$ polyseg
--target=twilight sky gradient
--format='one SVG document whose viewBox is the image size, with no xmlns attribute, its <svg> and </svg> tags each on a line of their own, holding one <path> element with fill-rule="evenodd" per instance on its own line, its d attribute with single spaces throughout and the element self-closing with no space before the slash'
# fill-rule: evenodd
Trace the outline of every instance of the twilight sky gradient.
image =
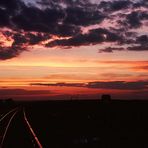
<svg viewBox="0 0 148 148">
<path fill-rule="evenodd" d="M 17 99 L 46 99 L 52 96 L 65 95 L 76 95 L 76 94 L 93 97 L 103 93 L 111 93 L 115 98 L 128 99 L 148 99 L 148 22 L 148 0 L 59 0 L 1 0 L 0 3 L 0 85 L 0 98 L 11 97 L 11 96 Z"/>
</svg>

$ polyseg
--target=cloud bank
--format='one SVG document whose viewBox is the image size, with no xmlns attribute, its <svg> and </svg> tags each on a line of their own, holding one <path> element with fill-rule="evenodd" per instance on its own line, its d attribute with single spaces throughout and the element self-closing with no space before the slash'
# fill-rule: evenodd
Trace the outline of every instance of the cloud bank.
<svg viewBox="0 0 148 148">
<path fill-rule="evenodd" d="M 107 44 L 109 46 L 102 48 L 104 49 L 99 49 L 99 52 L 109 52 L 126 50 L 129 51 L 148 51 L 148 45 L 148 4 L 147 0 L 138 0 L 134 1 L 128 0 L 107 0 L 109 1 L 101 0 L 96 1 L 84 0 L 78 0 L 72 1 L 66 0 L 60 1 L 62 0 L 45 0 L 31 1 L 28 3 L 22 0 L 9 0 L 9 2 L 5 0 L 1 0 L 0 3 L 0 47 L 0 59 L 4 60 L 19 56 L 23 51 L 30 50 L 32 46 L 36 45 L 40 45 L 47 48 L 55 47 L 68 48 L 74 47 L 85 46 L 98 45 L 98 46 Z"/>
<path fill-rule="evenodd" d="M 54 83 L 56 84 L 48 83 L 33 83 L 30 85 L 35 85 L 39 86 L 37 85 L 44 86 L 59 86 L 74 87 L 85 87 L 89 88 L 102 89 L 109 89 L 124 90 L 139 90 L 148 89 L 148 81 L 133 81 L 129 82 L 123 81 L 111 81 L 107 82 L 101 81 L 96 81 L 96 82 L 80 83 Z"/>
</svg>

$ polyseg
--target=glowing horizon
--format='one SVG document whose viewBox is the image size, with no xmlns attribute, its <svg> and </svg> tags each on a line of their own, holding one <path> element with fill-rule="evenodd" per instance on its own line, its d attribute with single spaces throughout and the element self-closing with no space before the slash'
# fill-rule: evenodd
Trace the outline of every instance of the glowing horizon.
<svg viewBox="0 0 148 148">
<path fill-rule="evenodd" d="M 48 2 L 46 6 L 42 0 L 39 3 L 35 0 L 18 0 L 20 1 L 10 0 L 14 7 L 11 11 L 7 2 L 0 3 L 0 14 L 2 14 L 2 19 L 0 23 L 0 90 L 19 87 L 27 89 L 31 89 L 30 84 L 35 83 L 45 84 L 68 83 L 87 83 L 98 82 L 95 86 L 95 88 L 74 87 L 68 88 L 65 86 L 61 87 L 57 86 L 59 91 L 64 88 L 63 95 L 70 89 L 74 91 L 69 91 L 74 94 L 80 90 L 85 94 L 89 93 L 93 94 L 109 92 L 115 92 L 118 96 L 124 89 L 124 93 L 133 96 L 139 87 L 139 92 L 145 97 L 145 93 L 148 89 L 148 29 L 147 25 L 148 21 L 147 10 L 147 4 L 144 0 L 131 2 L 131 0 L 123 1 L 116 0 L 98 1 L 93 1 L 89 0 L 86 2 L 79 0 L 70 2 L 66 0 L 62 1 L 58 0 L 52 3 Z M 53 87 L 55 90 L 56 86 Z"/>
</svg>

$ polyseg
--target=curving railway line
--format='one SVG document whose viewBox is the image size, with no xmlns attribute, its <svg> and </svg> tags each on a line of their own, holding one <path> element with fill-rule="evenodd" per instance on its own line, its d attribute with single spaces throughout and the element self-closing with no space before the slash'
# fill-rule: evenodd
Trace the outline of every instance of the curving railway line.
<svg viewBox="0 0 148 148">
<path fill-rule="evenodd" d="M 15 108 L 10 110 L 6 113 L 3 113 L 0 119 L 0 148 L 4 148 L 19 147 L 21 146 L 21 148 L 42 148 L 42 146 L 28 120 L 25 111 L 25 109 L 21 107 L 17 107 Z"/>
<path fill-rule="evenodd" d="M 59 101 L 39 102 L 35 102 L 23 103 L 16 108 L 8 110 L 8 106 L 7 108 L 0 109 L 0 148 L 61 148 L 59 147 L 66 148 L 107 148 L 123 148 L 127 147 L 136 148 L 148 148 L 148 119 L 148 101 L 122 101 L 100 102 L 96 101 Z"/>
</svg>

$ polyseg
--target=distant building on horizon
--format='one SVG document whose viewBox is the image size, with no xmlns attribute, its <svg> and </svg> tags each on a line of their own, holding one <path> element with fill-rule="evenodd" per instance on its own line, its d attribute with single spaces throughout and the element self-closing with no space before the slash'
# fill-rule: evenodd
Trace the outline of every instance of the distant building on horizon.
<svg viewBox="0 0 148 148">
<path fill-rule="evenodd" d="M 101 101 L 106 102 L 111 101 L 111 95 L 109 94 L 103 94 L 101 97 Z"/>
</svg>

